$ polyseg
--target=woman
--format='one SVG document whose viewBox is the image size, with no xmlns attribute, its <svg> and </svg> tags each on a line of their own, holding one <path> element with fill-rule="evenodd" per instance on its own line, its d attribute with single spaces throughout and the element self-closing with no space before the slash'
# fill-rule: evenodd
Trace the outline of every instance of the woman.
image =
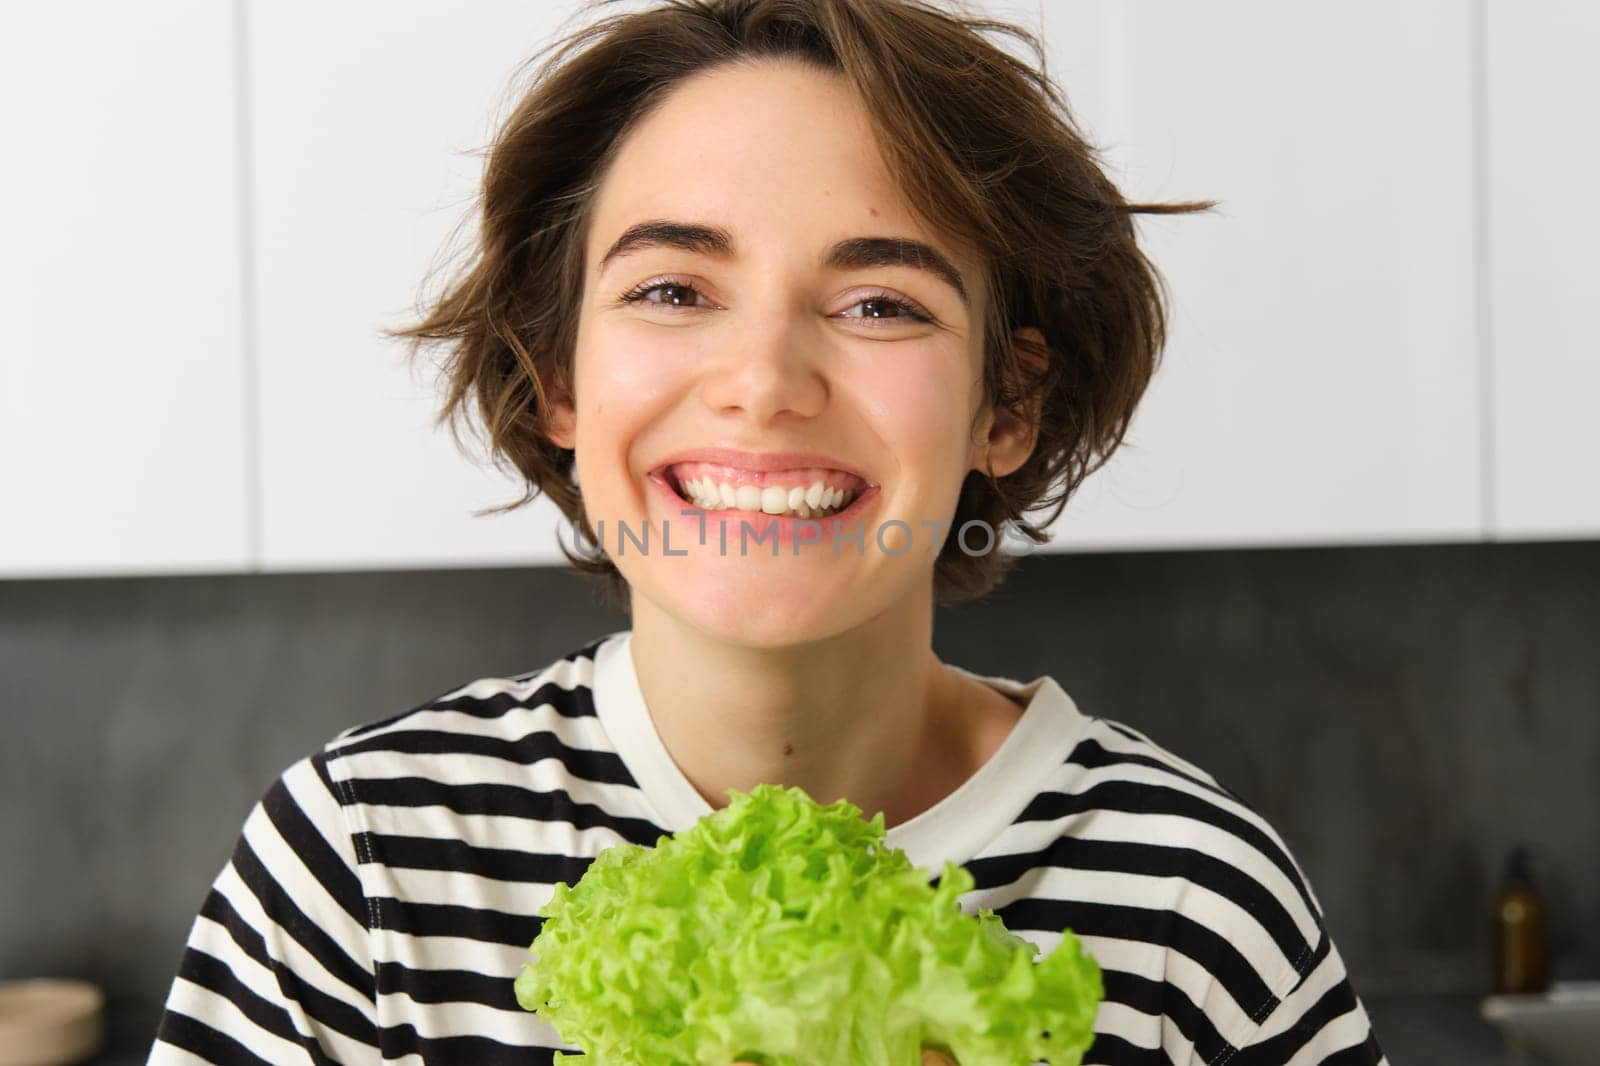
<svg viewBox="0 0 1600 1066">
<path fill-rule="evenodd" d="M 1081 713 L 1055 681 L 979 677 L 933 654 L 932 607 L 991 589 L 1008 563 L 1007 536 L 1044 539 L 1023 513 L 1067 496 L 1115 450 L 1157 362 L 1164 327 L 1157 275 L 1135 245 L 1130 214 L 1204 205 L 1128 205 L 1102 173 L 1048 81 L 983 36 L 1017 30 L 898 0 L 703 0 L 611 16 L 562 41 L 498 136 L 485 172 L 478 254 L 408 338 L 447 347 L 448 419 L 477 410 L 496 456 L 556 501 L 588 546 L 568 559 L 607 579 L 633 624 L 519 677 L 479 679 L 388 721 L 350 729 L 287 771 L 256 809 L 197 922 L 150 1061 L 364 1062 L 543 1063 L 566 1042 L 510 995 L 552 884 L 575 881 L 598 851 L 623 839 L 648 845 L 765 781 L 884 813 L 890 842 L 932 871 L 948 858 L 973 870 L 978 886 L 962 906 L 988 906 L 1045 952 L 1071 927 L 1105 974 L 1091 1063 L 1382 1062 L 1382 1055 L 1307 883 L 1277 834 L 1236 796 L 1131 728 Z"/>
</svg>

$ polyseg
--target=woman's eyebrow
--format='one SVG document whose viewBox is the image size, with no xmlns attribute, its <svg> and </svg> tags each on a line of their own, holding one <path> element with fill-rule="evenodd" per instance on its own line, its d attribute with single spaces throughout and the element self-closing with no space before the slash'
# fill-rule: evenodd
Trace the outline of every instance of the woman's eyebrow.
<svg viewBox="0 0 1600 1066">
<path fill-rule="evenodd" d="M 828 251 L 823 264 L 829 269 L 848 269 L 876 266 L 905 266 L 927 271 L 950 286 L 966 306 L 969 302 L 968 291 L 959 272 L 945 256 L 926 243 L 902 237 L 856 237 L 837 242 Z M 652 247 L 667 247 L 724 258 L 734 255 L 733 237 L 723 228 L 708 225 L 660 220 L 650 220 L 630 226 L 609 248 L 598 263 L 597 273 L 602 272 L 610 262 L 620 257 Z"/>
</svg>

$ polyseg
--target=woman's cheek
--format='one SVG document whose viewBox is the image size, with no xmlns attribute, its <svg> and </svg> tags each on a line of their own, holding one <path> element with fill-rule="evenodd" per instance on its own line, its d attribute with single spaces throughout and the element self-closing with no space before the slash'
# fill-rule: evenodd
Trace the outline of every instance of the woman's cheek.
<svg viewBox="0 0 1600 1066">
<path fill-rule="evenodd" d="M 653 333 L 638 329 L 619 328 L 608 333 L 595 335 L 585 355 L 592 395 L 604 395 L 610 399 L 614 407 L 620 404 L 635 409 L 647 405 L 651 400 L 671 393 L 692 366 L 691 344 L 685 338 L 663 337 L 660 331 Z"/>
<path fill-rule="evenodd" d="M 879 433 L 900 458 L 900 464 L 925 471 L 924 477 L 934 476 L 927 464 L 937 465 L 953 456 L 965 456 L 967 435 L 966 392 L 957 381 L 940 374 L 884 371 L 878 374 L 859 391 L 870 411 L 869 417 Z"/>
</svg>

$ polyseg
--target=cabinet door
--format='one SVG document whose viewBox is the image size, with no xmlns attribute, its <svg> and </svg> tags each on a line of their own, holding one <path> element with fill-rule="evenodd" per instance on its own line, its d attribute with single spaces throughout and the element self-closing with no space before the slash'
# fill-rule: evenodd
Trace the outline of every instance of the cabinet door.
<svg viewBox="0 0 1600 1066">
<path fill-rule="evenodd" d="M 1562 0 L 1531 6 L 1492 1 L 1486 5 L 1486 85 L 1490 291 L 1488 314 L 1492 344 L 1493 535 L 1498 539 L 1575 539 L 1600 537 L 1600 423 L 1595 404 L 1600 392 L 1600 328 L 1595 324 L 1594 301 L 1600 282 L 1594 251 L 1600 243 L 1600 206 L 1593 193 L 1600 184 L 1600 120 L 1595 117 L 1600 81 L 1593 64 L 1593 44 L 1600 39 L 1600 11 L 1591 4 Z"/>
<path fill-rule="evenodd" d="M 519 487 L 472 449 L 458 449 L 448 430 L 431 426 L 440 401 L 430 360 L 408 369 L 403 344 L 380 337 L 379 329 L 410 322 L 414 303 L 447 247 L 451 229 L 468 216 L 483 162 L 477 154 L 514 101 L 512 75 L 574 9 L 572 3 L 497 2 L 460 5 L 382 0 L 331 5 L 300 0 L 277 0 L 248 6 L 261 376 L 263 565 L 268 570 L 520 564 L 561 559 L 555 540 L 559 512 L 543 498 L 508 514 L 474 517 L 471 511 L 518 499 Z"/>
<path fill-rule="evenodd" d="M 249 561 L 247 414 L 240 321 L 240 229 L 234 22 L 229 4 L 154 0 L 148 3 L 34 4 L 9 10 L 0 37 L 0 128 L 6 129 L 6 165 L 0 169 L 0 233 L 6 234 L 0 312 L 7 334 L 0 346 L 0 577 L 242 570 Z"/>
<path fill-rule="evenodd" d="M 1107 150 L 1111 174 L 1130 200 L 1220 200 L 1211 214 L 1137 218 L 1141 243 L 1162 272 L 1170 291 L 1169 339 L 1163 362 L 1116 457 L 1086 483 L 1055 525 L 1055 550 L 1476 540 L 1483 534 L 1478 414 L 1471 6 L 1448 1 L 1306 5 L 1234 0 L 1198 4 L 1045 1 L 1052 69 L 1091 140 Z"/>
</svg>

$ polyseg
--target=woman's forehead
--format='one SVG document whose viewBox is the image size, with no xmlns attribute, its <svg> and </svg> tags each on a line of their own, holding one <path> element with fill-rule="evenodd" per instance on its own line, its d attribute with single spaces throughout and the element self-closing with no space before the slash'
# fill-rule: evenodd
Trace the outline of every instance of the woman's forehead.
<svg viewBox="0 0 1600 1066">
<path fill-rule="evenodd" d="M 711 219 L 750 246 L 767 234 L 811 234 L 820 239 L 873 232 L 917 240 L 959 254 L 920 224 L 880 153 L 864 106 L 842 76 L 789 62 L 715 69 L 695 76 L 677 86 L 626 134 L 599 187 L 591 233 L 597 256 L 628 228 L 646 219 Z"/>
<path fill-rule="evenodd" d="M 976 258 L 959 244 L 921 223 L 881 155 L 863 103 L 842 75 L 787 61 L 719 68 L 696 75 L 679 84 L 628 131 L 601 181 L 591 215 L 586 261 L 594 278 L 630 253 L 664 245 L 734 259 L 770 254 L 800 257 L 821 267 L 894 262 L 921 267 L 968 299 L 980 283 Z"/>
</svg>

